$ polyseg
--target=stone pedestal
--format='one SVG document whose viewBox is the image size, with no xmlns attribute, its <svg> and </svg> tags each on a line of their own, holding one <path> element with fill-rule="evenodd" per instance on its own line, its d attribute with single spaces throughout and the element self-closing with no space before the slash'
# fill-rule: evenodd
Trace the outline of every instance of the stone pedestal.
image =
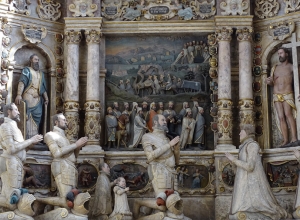
<svg viewBox="0 0 300 220">
<path fill-rule="evenodd" d="M 253 103 L 252 78 L 252 45 L 251 47 L 252 32 L 253 32 L 251 28 L 237 29 L 237 38 L 239 42 L 239 103 L 240 113 L 239 115 L 241 124 L 254 124 L 253 117 L 253 109 L 254 101 Z"/>
<path fill-rule="evenodd" d="M 100 82 L 99 71 L 100 71 L 99 56 L 99 45 L 101 37 L 100 31 L 92 30 L 86 30 L 85 33 L 88 46 L 88 53 L 87 76 L 87 88 L 85 108 L 86 111 L 85 116 L 85 124 L 84 131 L 85 129 L 85 134 L 88 138 L 88 142 L 87 145 L 91 145 L 100 146 L 100 134 L 101 130 L 100 121 L 100 85 L 99 87 Z"/>
<path fill-rule="evenodd" d="M 66 84 L 65 89 L 66 87 L 65 100 L 66 100 L 64 106 L 65 116 L 68 122 L 68 129 L 66 135 L 72 144 L 78 139 L 79 123 L 79 116 L 78 112 L 79 108 L 79 54 L 79 43 L 81 40 L 81 31 L 75 31 L 71 30 L 65 32 L 68 52 L 67 59 L 67 65 Z"/>
<path fill-rule="evenodd" d="M 231 89 L 231 66 L 230 49 L 230 45 L 232 30 L 232 28 L 227 28 L 223 27 L 223 28 L 216 31 L 219 47 L 219 57 L 218 64 L 219 62 L 218 77 L 218 104 L 217 102 L 218 108 L 218 134 L 217 149 L 221 150 L 225 147 L 227 149 L 235 149 L 235 146 L 232 145 L 232 112 Z"/>
</svg>

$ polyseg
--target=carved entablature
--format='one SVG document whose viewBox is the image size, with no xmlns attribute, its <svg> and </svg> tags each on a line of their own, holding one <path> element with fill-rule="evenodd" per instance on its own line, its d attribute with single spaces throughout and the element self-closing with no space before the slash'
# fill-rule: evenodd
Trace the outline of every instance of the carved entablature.
<svg viewBox="0 0 300 220">
<path fill-rule="evenodd" d="M 300 8 L 300 0 L 287 0 L 283 1 L 285 2 L 285 13 L 288 14 L 288 13 L 298 11 Z"/>
<path fill-rule="evenodd" d="M 29 7 L 27 6 L 31 4 L 30 0 L 11 0 L 10 3 L 9 9 L 10 11 L 14 11 L 16 13 L 28 15 L 30 15 L 31 12 Z"/>
<path fill-rule="evenodd" d="M 47 29 L 44 27 L 39 27 L 32 25 L 22 25 L 21 29 L 23 34 L 24 34 L 25 40 L 29 41 L 31 43 L 39 43 L 46 37 L 47 33 Z"/>
<path fill-rule="evenodd" d="M 220 3 L 220 8 L 225 11 L 220 13 L 223 15 L 246 15 L 248 14 L 247 10 L 249 7 L 249 5 L 247 1 L 245 0 L 226 0 Z"/>
<path fill-rule="evenodd" d="M 97 4 L 93 4 L 92 1 L 93 0 L 73 0 L 73 4 L 70 4 L 68 8 L 69 8 L 70 11 L 73 12 L 73 17 L 94 17 L 94 12 L 96 12 L 98 8 Z"/>
<path fill-rule="evenodd" d="M 291 36 L 295 29 L 295 23 L 292 21 L 287 21 L 283 22 L 275 23 L 269 25 L 268 30 L 269 35 L 273 37 L 274 40 L 283 40 Z"/>
<path fill-rule="evenodd" d="M 152 2 L 145 7 L 143 11 L 144 15 L 144 17 L 148 20 L 168 20 L 176 16 L 178 8 L 177 6 L 171 4 L 171 3 L 163 1 L 155 1 L 157 2 Z"/>
<path fill-rule="evenodd" d="M 216 14 L 215 1 L 216 0 L 213 0 L 209 2 L 205 0 L 206 1 L 199 2 L 199 0 L 191 3 L 191 7 L 194 12 L 197 16 L 199 16 L 203 19 L 209 18 Z"/>
<path fill-rule="evenodd" d="M 57 20 L 61 17 L 61 10 L 58 9 L 61 7 L 61 4 L 53 1 L 54 0 L 38 0 L 37 12 L 40 18 L 48 20 L 56 21 Z"/>
<path fill-rule="evenodd" d="M 263 0 L 255 0 L 255 6 L 256 6 L 254 10 L 255 15 L 262 19 L 265 18 L 272 17 L 278 14 L 279 9 L 280 5 L 279 6 L 278 0 L 271 0 L 267 1 Z"/>
</svg>

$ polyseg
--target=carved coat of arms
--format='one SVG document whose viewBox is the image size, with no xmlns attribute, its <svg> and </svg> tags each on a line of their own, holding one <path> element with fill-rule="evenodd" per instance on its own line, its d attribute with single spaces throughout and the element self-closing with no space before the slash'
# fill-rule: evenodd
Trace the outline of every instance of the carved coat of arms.
<svg viewBox="0 0 300 220">
<path fill-rule="evenodd" d="M 31 11 L 30 13 L 30 7 L 29 9 L 28 5 L 31 4 L 30 0 L 12 0 L 10 1 L 10 5 L 9 7 L 10 11 L 15 11 L 16 13 L 30 15 Z"/>
<path fill-rule="evenodd" d="M 98 7 L 97 5 L 92 3 L 92 0 L 73 0 L 73 4 L 70 4 L 69 6 L 69 10 L 74 13 L 73 14 L 74 17 L 80 17 L 78 16 L 85 17 L 94 17 L 94 12 L 97 11 Z"/>
</svg>

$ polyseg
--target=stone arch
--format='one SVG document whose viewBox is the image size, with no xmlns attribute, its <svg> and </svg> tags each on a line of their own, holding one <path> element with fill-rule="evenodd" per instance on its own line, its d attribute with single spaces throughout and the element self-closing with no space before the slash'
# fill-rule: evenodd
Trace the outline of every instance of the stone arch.
<svg viewBox="0 0 300 220">
<path fill-rule="evenodd" d="M 270 61 L 272 55 L 273 55 L 272 51 L 276 48 L 280 47 L 283 44 L 288 42 L 273 41 L 273 42 L 269 44 L 265 50 L 263 51 L 262 60 L 262 66 L 267 65 L 269 65 L 269 61 Z"/>
</svg>

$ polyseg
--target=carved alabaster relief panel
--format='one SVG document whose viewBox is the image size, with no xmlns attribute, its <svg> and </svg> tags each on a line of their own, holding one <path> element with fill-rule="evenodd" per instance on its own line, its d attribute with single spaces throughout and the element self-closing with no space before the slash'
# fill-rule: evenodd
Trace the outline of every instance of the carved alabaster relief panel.
<svg viewBox="0 0 300 220">
<path fill-rule="evenodd" d="M 91 193 L 95 190 L 97 180 L 99 173 L 98 164 L 97 164 L 92 161 L 88 160 L 85 160 L 81 163 L 77 164 L 78 174 L 78 185 L 77 185 L 80 190 Z"/>
<path fill-rule="evenodd" d="M 255 0 L 255 7 L 254 12 L 256 16 L 262 19 L 265 18 L 276 16 L 278 13 L 280 5 L 279 6 L 278 0 L 267 0 L 269 1 L 263 0 Z"/>
<path fill-rule="evenodd" d="M 181 194 L 193 195 L 194 194 L 215 194 L 215 187 L 214 183 L 216 179 L 215 178 L 215 172 L 214 159 L 201 158 L 196 160 L 194 159 L 185 159 L 181 160 L 179 165 L 176 168 L 177 175 L 178 181 L 178 192 Z"/>
<path fill-rule="evenodd" d="M 200 1 L 199 0 L 191 2 L 191 8 L 195 14 L 203 19 L 209 18 L 216 14 L 215 0 L 209 1 Z"/>
<path fill-rule="evenodd" d="M 54 0 L 38 0 L 37 12 L 40 18 L 48 20 L 56 21 L 57 20 L 61 17 L 61 10 L 59 10 L 61 6 L 61 4 L 53 1 Z"/>
<path fill-rule="evenodd" d="M 97 4 L 93 4 L 92 1 L 93 0 L 73 0 L 73 4 L 70 4 L 68 8 L 69 8 L 70 11 L 73 12 L 73 17 L 94 17 L 94 12 L 96 12 L 98 8 Z"/>
<path fill-rule="evenodd" d="M 221 10 L 223 10 L 225 11 L 220 13 L 223 15 L 246 15 L 248 14 L 247 10 L 249 7 L 249 5 L 247 1 L 245 0 L 226 0 L 222 2 L 221 1 L 220 6 Z"/>
<path fill-rule="evenodd" d="M 22 25 L 21 28 L 21 30 L 25 38 L 25 40 L 29 41 L 31 43 L 39 43 L 46 37 L 47 33 L 47 29 L 44 27 L 39 27 L 32 25 Z"/>
<path fill-rule="evenodd" d="M 218 169 L 219 173 L 217 178 L 218 178 L 219 185 L 218 183 L 218 188 L 217 190 L 221 193 L 232 193 L 233 191 L 234 182 L 236 171 L 236 166 L 228 161 L 229 160 L 225 159 L 223 160 L 219 160 L 218 163 Z"/>
<path fill-rule="evenodd" d="M 285 13 L 288 14 L 288 13 L 298 11 L 300 8 L 300 0 L 284 0 L 285 4 Z"/>
<path fill-rule="evenodd" d="M 29 6 L 31 4 L 30 0 L 10 0 L 9 10 L 12 11 L 14 11 L 16 13 L 28 15 L 30 15 L 31 12 Z"/>
<path fill-rule="evenodd" d="M 269 25 L 268 30 L 269 35 L 273 37 L 274 40 L 284 40 L 289 37 L 290 37 L 293 32 L 294 32 L 295 28 L 295 23 L 292 21 L 287 21 L 283 22 L 273 23 Z"/>
</svg>

